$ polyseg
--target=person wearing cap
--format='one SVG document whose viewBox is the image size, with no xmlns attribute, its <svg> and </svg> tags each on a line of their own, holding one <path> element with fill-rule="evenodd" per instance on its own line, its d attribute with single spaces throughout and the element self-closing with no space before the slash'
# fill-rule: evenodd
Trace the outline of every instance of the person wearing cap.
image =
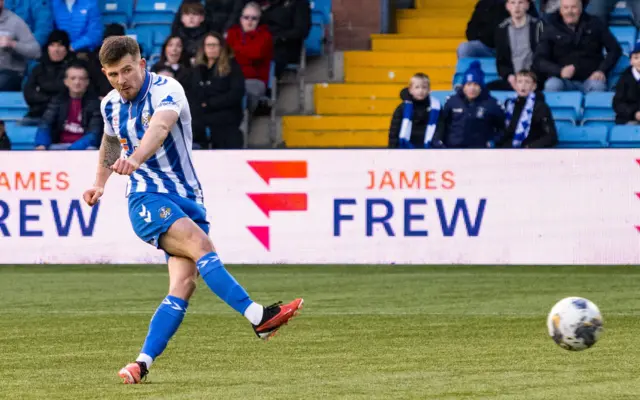
<svg viewBox="0 0 640 400">
<path fill-rule="evenodd" d="M 39 64 L 36 65 L 28 78 L 24 91 L 24 96 L 26 101 L 29 106 L 29 110 L 26 116 L 25 124 L 38 124 L 52 98 L 64 90 L 64 75 L 67 63 L 74 57 L 69 48 L 70 44 L 69 36 L 66 32 L 59 30 L 53 30 L 48 38 L 46 47 Z"/>
<path fill-rule="evenodd" d="M 583 5 L 581 0 L 560 0 L 560 10 L 551 16 L 538 45 L 534 57 L 534 69 L 539 72 L 549 77 L 544 86 L 545 91 L 580 91 L 587 92 L 607 90 L 607 73 L 613 69 L 622 54 L 622 50 L 616 39 L 602 20 L 583 12 Z M 606 49 L 606 56 L 602 55 Z"/>
<path fill-rule="evenodd" d="M 613 101 L 613 108 L 616 114 L 615 124 L 630 124 L 635 125 L 640 124 L 640 40 L 635 45 L 630 57 L 630 67 L 623 72 L 617 84 L 615 94 Z"/>
<path fill-rule="evenodd" d="M 490 96 L 488 90 L 485 90 L 484 75 L 479 61 L 473 61 L 464 74 L 464 85 L 447 99 L 440 115 L 433 141 L 433 147 L 448 148 L 490 148 L 495 147 L 495 143 L 502 138 L 505 126 L 505 113 L 496 99 Z"/>
</svg>

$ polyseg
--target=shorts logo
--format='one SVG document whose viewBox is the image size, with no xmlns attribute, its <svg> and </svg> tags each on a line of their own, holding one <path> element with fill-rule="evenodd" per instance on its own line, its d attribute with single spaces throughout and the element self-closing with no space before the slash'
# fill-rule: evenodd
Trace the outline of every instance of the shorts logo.
<svg viewBox="0 0 640 400">
<path fill-rule="evenodd" d="M 294 211 L 307 211 L 307 193 L 247 193 L 248 196 L 259 209 L 270 219 L 272 212 L 279 211 L 289 212 Z M 249 166 L 269 185 L 271 179 L 307 179 L 307 161 L 248 161 Z M 251 233 L 263 246 L 268 251 L 270 251 L 270 227 L 268 226 L 248 226 L 247 228 Z"/>
<path fill-rule="evenodd" d="M 150 211 L 148 211 L 145 205 L 142 205 L 142 209 L 139 214 L 140 218 L 141 216 L 145 222 L 150 223 L 152 220 Z"/>
<path fill-rule="evenodd" d="M 159 210 L 159 214 L 162 219 L 165 219 L 171 216 L 171 209 L 163 206 Z"/>
</svg>

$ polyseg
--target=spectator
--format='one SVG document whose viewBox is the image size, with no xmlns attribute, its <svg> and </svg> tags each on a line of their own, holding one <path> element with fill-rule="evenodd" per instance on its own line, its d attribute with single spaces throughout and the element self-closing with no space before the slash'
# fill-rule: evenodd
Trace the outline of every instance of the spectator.
<svg viewBox="0 0 640 400">
<path fill-rule="evenodd" d="M 11 150 L 11 142 L 6 132 L 5 125 L 4 121 L 0 120 L 0 150 Z"/>
<path fill-rule="evenodd" d="M 276 66 L 276 76 L 280 77 L 286 68 L 287 64 L 299 64 L 302 48 L 305 40 L 309 33 L 311 26 L 311 12 L 308 0 L 261 0 L 260 3 L 262 10 L 262 18 L 261 22 L 267 25 L 272 35 L 274 43 L 274 59 Z"/>
<path fill-rule="evenodd" d="M 608 26 L 610 13 L 612 12 L 619 0 L 591 0 L 589 3 L 589 7 L 584 6 L 590 14 L 601 18 Z M 640 0 L 626 0 L 626 6 L 630 9 L 637 24 L 640 20 Z"/>
<path fill-rule="evenodd" d="M 516 76 L 516 91 L 517 97 L 508 99 L 505 103 L 506 115 L 505 125 L 506 129 L 504 137 L 498 145 L 500 147 L 525 148 L 542 148 L 551 147 L 557 143 L 557 133 L 554 120 L 550 108 L 546 103 L 543 92 L 536 92 L 537 86 L 537 78 L 534 72 L 527 70 L 521 70 Z"/>
<path fill-rule="evenodd" d="M 543 30 L 543 22 L 527 14 L 530 5 L 530 0 L 508 0 L 506 4 L 510 17 L 500 24 L 495 33 L 496 57 L 497 71 L 502 79 L 491 82 L 487 85 L 487 90 L 515 90 L 516 72 L 525 69 L 531 69 L 533 62 L 533 56 Z"/>
<path fill-rule="evenodd" d="M 4 0 L 4 8 L 11 10 L 18 16 L 23 19 L 30 29 L 41 47 L 45 47 L 49 35 L 53 30 L 53 20 L 51 4 L 49 0 Z"/>
<path fill-rule="evenodd" d="M 575 90 L 587 92 L 596 91 L 603 91 L 607 90 L 606 75 L 616 64 L 622 53 L 621 48 L 616 39 L 608 28 L 600 19 L 583 12 L 581 0 L 561 0 L 561 6 L 560 11 L 552 15 L 549 23 L 546 27 L 533 59 L 537 70 L 550 77 L 543 88 L 547 91 L 556 91 Z M 602 55 L 606 48 L 606 58 Z"/>
<path fill-rule="evenodd" d="M 631 54 L 630 67 L 623 72 L 617 85 L 615 95 L 613 101 L 613 107 L 616 114 L 616 124 L 626 124 L 635 125 L 640 124 L 640 42 L 637 42 Z"/>
<path fill-rule="evenodd" d="M 151 71 L 159 75 L 173 78 L 176 79 L 175 72 L 170 66 L 166 65 L 162 65 L 158 67 L 157 67 L 155 71 Z"/>
<path fill-rule="evenodd" d="M 190 64 L 185 52 L 183 50 L 183 42 L 179 35 L 170 35 L 165 41 L 163 45 L 160 60 L 151 67 L 151 71 L 157 73 L 162 69 L 168 67 L 172 72 L 174 77 L 184 86 L 188 83 L 189 67 Z"/>
<path fill-rule="evenodd" d="M 509 15 L 505 7 L 506 0 L 479 0 L 468 23 L 466 31 L 466 35 L 468 42 L 461 43 L 457 50 L 458 58 L 477 57 L 495 57 L 495 45 L 494 38 L 495 32 L 498 27 Z M 531 16 L 538 17 L 536 7 L 530 7 L 528 12 Z"/>
<path fill-rule="evenodd" d="M 99 60 L 99 53 L 101 46 L 98 47 L 92 52 L 87 55 L 87 60 L 89 68 L 91 86 L 92 86 L 91 90 L 98 95 L 99 101 L 110 92 L 113 88 L 102 71 L 102 66 Z M 119 24 L 114 23 L 105 26 L 103 40 L 111 36 L 121 36 L 125 35 L 125 30 L 123 26 Z"/>
<path fill-rule="evenodd" d="M 36 150 L 50 149 L 55 150 L 81 150 L 97 148 L 99 140 L 102 134 L 103 124 L 100 109 L 100 102 L 95 94 L 89 91 L 89 72 L 85 64 L 77 61 L 70 64 L 66 70 L 64 82 L 66 88 L 62 93 L 55 97 L 49 105 L 36 134 Z"/>
<path fill-rule="evenodd" d="M 402 90 L 400 96 L 403 102 L 396 109 L 392 117 L 391 125 L 389 131 L 389 148 L 429 148 L 435 132 L 441 107 L 440 102 L 434 97 L 430 97 L 430 80 L 428 76 L 422 73 L 417 73 L 411 78 L 408 88 Z"/>
<path fill-rule="evenodd" d="M 211 31 L 221 33 L 226 32 L 233 24 L 237 23 L 244 3 L 244 0 L 207 0 L 205 3 L 205 21 Z M 172 26 L 172 30 L 175 30 L 178 26 L 180 22 L 179 14 L 177 14 Z M 200 0 L 183 0 L 182 4 L 189 3 L 200 3 Z"/>
<path fill-rule="evenodd" d="M 235 58 L 240 65 L 245 79 L 246 90 L 248 97 L 248 108 L 252 113 L 257 108 L 260 98 L 265 95 L 268 84 L 271 62 L 273 58 L 273 44 L 272 37 L 266 26 L 258 25 L 261 17 L 261 8 L 256 2 L 250 2 L 245 6 L 240 19 L 240 25 L 233 25 L 227 34 L 227 42 L 235 54 Z"/>
<path fill-rule="evenodd" d="M 433 147 L 460 148 L 492 148 L 501 138 L 504 131 L 505 115 L 502 108 L 495 98 L 491 97 L 484 88 L 484 74 L 478 61 L 473 61 L 464 75 L 464 86 L 448 98 L 441 112 L 433 142 Z"/>
<path fill-rule="evenodd" d="M 178 36 L 182 39 L 183 51 L 190 64 L 193 64 L 198 48 L 207 32 L 207 27 L 205 23 L 205 13 L 204 6 L 199 3 L 183 3 L 179 11 L 180 21 L 172 32 L 172 36 Z"/>
<path fill-rule="evenodd" d="M 4 0 L 0 0 L 0 91 L 20 91 L 23 77 L 27 65 L 26 63 L 27 59 L 37 59 L 40 55 L 40 47 L 26 23 L 19 17 L 11 11 L 7 9 L 3 9 Z"/>
<path fill-rule="evenodd" d="M 40 62 L 33 70 L 29 76 L 24 91 L 24 96 L 29 108 L 26 118 L 35 120 L 36 125 L 43 115 L 53 97 L 60 93 L 64 90 L 64 75 L 67 64 L 73 55 L 69 52 L 69 38 L 66 32 L 59 30 L 54 30 L 48 37 L 46 51 L 43 55 Z"/>
<path fill-rule="evenodd" d="M 103 29 L 98 1 L 94 0 L 52 0 L 54 20 L 57 28 L 66 31 L 69 35 L 71 42 L 70 49 L 74 52 L 90 52 L 100 46 L 103 34 Z"/>
<path fill-rule="evenodd" d="M 243 136 L 239 128 L 243 118 L 243 98 L 245 91 L 244 79 L 240 66 L 235 60 L 222 35 L 214 32 L 206 35 L 196 57 L 196 64 L 193 70 L 193 81 L 189 95 L 193 117 L 194 142 L 202 148 L 210 148 L 206 136 L 206 128 L 210 128 L 211 136 L 211 144 L 213 149 L 238 149 L 243 147 Z"/>
</svg>

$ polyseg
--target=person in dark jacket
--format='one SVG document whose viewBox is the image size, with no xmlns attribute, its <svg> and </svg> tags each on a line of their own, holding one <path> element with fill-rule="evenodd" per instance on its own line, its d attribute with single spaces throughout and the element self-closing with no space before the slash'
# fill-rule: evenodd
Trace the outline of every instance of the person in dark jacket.
<svg viewBox="0 0 640 400">
<path fill-rule="evenodd" d="M 403 89 L 400 94 L 401 100 L 404 102 L 398 106 L 394 112 L 389 131 L 389 148 L 429 148 L 436 128 L 441 107 L 440 102 L 434 97 L 430 97 L 430 79 L 426 74 L 418 73 L 411 78 L 408 88 Z"/>
<path fill-rule="evenodd" d="M 500 79 L 487 84 L 487 90 L 515 90 L 516 72 L 525 69 L 531 69 L 533 62 L 533 56 L 540 39 L 543 29 L 543 23 L 538 19 L 527 14 L 527 10 L 531 7 L 530 0 L 508 0 L 506 4 L 510 17 L 501 23 L 495 32 L 496 58 L 497 69 Z"/>
<path fill-rule="evenodd" d="M 244 0 L 207 0 L 205 3 L 205 21 L 208 27 L 211 31 L 221 33 L 225 32 L 234 24 L 238 23 L 238 19 L 240 15 L 245 2 Z M 179 12 L 173 22 L 172 29 L 177 29 L 180 22 Z M 200 3 L 200 0 L 183 0 L 182 4 L 189 3 Z"/>
<path fill-rule="evenodd" d="M 0 120 L 0 150 L 11 150 L 11 142 L 9 138 L 6 133 L 5 125 L 4 121 Z"/>
<path fill-rule="evenodd" d="M 466 35 L 468 42 L 461 43 L 457 50 L 458 58 L 477 57 L 495 57 L 495 44 L 494 37 L 496 29 L 509 15 L 505 7 L 506 0 L 479 0 L 468 23 L 466 31 Z M 537 17 L 538 13 L 535 7 L 530 7 L 528 11 L 529 15 Z"/>
<path fill-rule="evenodd" d="M 171 36 L 178 36 L 182 39 L 183 51 L 190 64 L 194 63 L 198 48 L 208 31 L 207 25 L 205 22 L 205 13 L 204 6 L 199 3 L 184 3 L 181 7 L 179 12 L 180 18 L 180 22 L 171 32 Z"/>
<path fill-rule="evenodd" d="M 478 61 L 473 61 L 464 75 L 464 86 L 448 98 L 440 114 L 436 132 L 433 139 L 433 147 L 458 148 L 495 148 L 495 143 L 500 141 L 503 135 L 505 122 L 505 114 L 497 100 L 489 95 L 487 90 L 484 90 L 484 74 Z"/>
<path fill-rule="evenodd" d="M 227 33 L 227 43 L 234 53 L 237 61 L 240 65 L 245 79 L 245 84 L 248 97 L 248 108 L 252 113 L 257 108 L 260 98 L 265 95 L 268 84 L 270 70 L 273 57 L 273 42 L 271 34 L 265 25 L 259 25 L 261 10 L 257 3 L 251 2 L 245 7 L 241 16 L 240 24 L 232 26 Z"/>
<path fill-rule="evenodd" d="M 39 64 L 35 66 L 28 78 L 24 91 L 24 95 L 26 102 L 29 106 L 29 110 L 25 117 L 37 124 L 38 119 L 42 117 L 46 109 L 52 98 L 64 90 L 64 75 L 67 63 L 73 58 L 73 54 L 69 51 L 70 41 L 67 33 L 60 30 L 54 30 L 49 36 L 47 41 L 46 52 L 43 53 Z"/>
<path fill-rule="evenodd" d="M 616 39 L 606 25 L 598 18 L 583 12 L 581 0 L 561 0 L 561 6 L 559 11 L 550 17 L 550 22 L 546 27 L 534 56 L 535 69 L 550 77 L 546 82 L 544 87 L 544 91 L 556 91 L 575 90 L 587 92 L 596 91 L 605 91 L 607 87 L 606 81 L 608 72 L 613 69 L 622 54 L 622 50 Z M 602 53 L 606 48 L 606 58 Z"/>
<path fill-rule="evenodd" d="M 640 42 L 637 42 L 631 54 L 630 67 L 623 72 L 617 84 L 615 94 L 613 101 L 613 108 L 616 114 L 615 124 L 630 124 L 635 125 L 640 124 Z"/>
<path fill-rule="evenodd" d="M 506 117 L 505 124 L 506 128 L 505 135 L 497 146 L 508 148 L 542 148 L 551 147 L 557 143 L 557 133 L 553 116 L 542 92 L 536 92 L 537 86 L 537 78 L 534 72 L 527 70 L 521 70 L 516 76 L 516 97 L 507 99 L 505 103 Z"/>
<path fill-rule="evenodd" d="M 206 34 L 196 57 L 196 64 L 193 69 L 192 82 L 189 93 L 190 106 L 193 116 L 193 129 L 194 143 L 205 149 L 210 148 L 206 134 L 206 128 L 210 128 L 211 138 L 211 147 L 215 149 L 238 149 L 243 147 L 243 135 L 239 128 L 243 118 L 243 99 L 245 92 L 245 83 L 241 68 L 235 60 L 222 35 L 214 32 Z"/>
<path fill-rule="evenodd" d="M 87 66 L 78 60 L 67 66 L 64 82 L 66 88 L 64 92 L 55 97 L 49 105 L 36 134 L 36 150 L 52 149 L 61 150 L 65 149 L 74 150 L 96 149 L 103 131 L 103 121 L 100 110 L 100 102 L 95 94 L 89 90 L 89 74 Z"/>
<path fill-rule="evenodd" d="M 184 49 L 182 39 L 176 35 L 170 35 L 165 41 L 163 45 L 159 61 L 150 68 L 152 72 L 158 73 L 161 68 L 168 67 L 173 71 L 173 77 L 181 83 L 183 87 L 188 84 L 189 78 L 190 64 Z"/>
</svg>

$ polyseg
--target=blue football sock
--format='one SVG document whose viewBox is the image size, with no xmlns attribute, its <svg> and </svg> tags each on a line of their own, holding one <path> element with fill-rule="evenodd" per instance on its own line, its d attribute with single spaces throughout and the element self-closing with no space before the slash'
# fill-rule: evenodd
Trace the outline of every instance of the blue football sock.
<svg viewBox="0 0 640 400">
<path fill-rule="evenodd" d="M 141 353 L 145 354 L 154 359 L 160 355 L 165 349 L 171 337 L 175 334 L 183 319 L 188 305 L 187 301 L 174 296 L 168 295 L 157 309 L 150 322 L 149 331 L 142 348 Z"/>
<path fill-rule="evenodd" d="M 197 267 L 203 279 L 209 288 L 219 297 L 235 310 L 242 315 L 252 302 L 249 296 L 245 290 L 224 267 L 217 253 L 211 252 L 201 258 L 197 263 Z"/>
</svg>

